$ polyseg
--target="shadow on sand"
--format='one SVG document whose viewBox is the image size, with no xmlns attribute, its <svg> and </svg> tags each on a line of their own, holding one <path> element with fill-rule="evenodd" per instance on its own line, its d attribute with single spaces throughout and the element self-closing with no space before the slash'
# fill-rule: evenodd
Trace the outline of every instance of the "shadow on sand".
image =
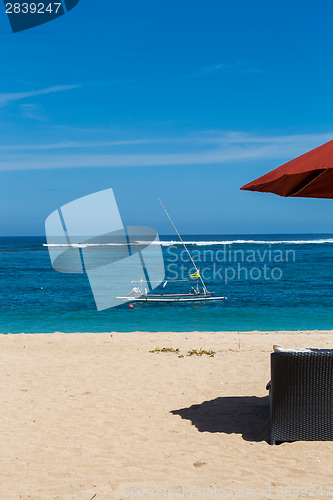
<svg viewBox="0 0 333 500">
<path fill-rule="evenodd" d="M 264 441 L 269 442 L 269 396 L 263 397 L 250 396 L 252 397 L 221 397 L 185 408 L 170 411 L 174 415 L 178 415 L 185 419 L 190 420 L 195 427 L 201 432 L 222 433 L 232 434 L 234 433 L 241 434 L 244 440 L 257 442 Z"/>
</svg>

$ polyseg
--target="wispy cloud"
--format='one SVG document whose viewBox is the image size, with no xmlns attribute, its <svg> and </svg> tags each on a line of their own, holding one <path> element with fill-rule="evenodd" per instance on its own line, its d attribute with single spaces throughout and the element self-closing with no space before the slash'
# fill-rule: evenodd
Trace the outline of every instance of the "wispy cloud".
<svg viewBox="0 0 333 500">
<path fill-rule="evenodd" d="M 0 151 L 6 152 L 31 151 L 43 151 L 81 149 L 106 148 L 115 148 L 125 146 L 146 146 L 163 144 L 186 147 L 212 145 L 225 149 L 231 147 L 241 147 L 252 148 L 255 146 L 267 146 L 271 148 L 277 146 L 281 148 L 281 152 L 285 151 L 285 148 L 310 148 L 332 139 L 333 137 L 333 132 L 312 134 L 298 134 L 269 136 L 257 135 L 239 131 L 229 131 L 207 130 L 185 136 L 175 137 L 137 137 L 127 139 L 96 141 L 78 140 L 39 144 L 12 144 L 0 145 Z"/>
<path fill-rule="evenodd" d="M 210 131 L 199 135 L 175 139 L 171 138 L 151 139 L 136 139 L 125 141 L 115 141 L 106 143 L 92 142 L 87 146 L 99 148 L 97 153 L 83 152 L 88 143 L 83 142 L 63 143 L 55 144 L 15 147 L 16 151 L 9 154 L 1 154 L 0 159 L 0 170 L 20 170 L 39 169 L 113 167 L 158 167 L 219 164 L 223 165 L 238 162 L 244 162 L 260 160 L 276 160 L 287 161 L 333 138 L 333 133 L 292 135 L 280 136 L 261 136 L 238 132 L 228 132 Z M 118 153 L 113 150 L 117 146 L 123 146 L 128 144 L 141 146 L 138 152 L 124 153 Z M 149 144 L 155 144 L 159 141 L 162 143 L 168 141 L 168 152 L 159 153 L 152 153 Z M 67 153 L 50 151 L 55 150 L 69 149 Z M 38 150 L 36 154 L 30 153 L 31 149 Z M 107 148 L 101 152 L 102 145 Z M 70 149 L 79 150 L 78 154 Z M 144 144 L 146 149 L 142 151 Z"/>
<path fill-rule="evenodd" d="M 75 89 L 81 87 L 81 85 L 60 85 L 56 86 L 53 86 L 33 91 L 21 92 L 4 93 L 0 93 L 0 108 L 8 105 L 12 102 L 31 98 L 37 96 L 50 94 Z"/>
<path fill-rule="evenodd" d="M 35 151 L 56 150 L 96 148 L 101 148 L 135 145 L 147 145 L 177 142 L 177 139 L 159 138 L 161 139 L 142 138 L 135 139 L 107 141 L 70 141 L 54 143 L 40 144 L 34 144 L 0 145 L 0 151 Z M 183 143 L 182 139 L 179 140 Z"/>
<path fill-rule="evenodd" d="M 187 78 L 191 78 L 202 77 L 217 74 L 223 74 L 221 73 L 230 74 L 232 73 L 237 74 L 262 74 L 267 73 L 267 70 L 261 69 L 254 66 L 244 61 L 237 61 L 232 63 L 219 63 L 207 66 L 202 67 L 194 73 L 190 74 Z"/>
<path fill-rule="evenodd" d="M 41 109 L 37 104 L 33 103 L 23 103 L 21 104 L 20 105 L 20 110 L 23 117 L 33 120 L 41 122 L 44 122 L 46 119 Z M 0 149 L 1 151 L 1 146 Z"/>
<path fill-rule="evenodd" d="M 207 151 L 200 153 L 178 153 L 172 154 L 168 153 L 164 154 L 100 154 L 92 155 L 88 154 L 82 155 L 48 155 L 36 157 L 29 155 L 23 155 L 19 158 L 12 157 L 4 158 L 2 157 L 0 161 L 0 170 L 19 170 L 42 169 L 69 168 L 124 167 L 156 167 L 177 165 L 178 166 L 186 165 L 211 164 L 220 164 L 228 162 L 253 159 L 257 159 L 265 156 L 263 148 L 257 150 L 247 151 Z"/>
<path fill-rule="evenodd" d="M 201 131 L 201 138 L 196 138 L 206 144 L 227 144 L 244 145 L 263 144 L 276 145 L 274 144 L 285 146 L 291 145 L 293 147 L 308 147 L 308 149 L 322 143 L 333 139 L 333 132 L 306 134 L 295 134 L 271 136 L 267 135 L 257 135 L 245 132 L 237 131 L 230 131 L 226 132 L 215 130 Z"/>
</svg>

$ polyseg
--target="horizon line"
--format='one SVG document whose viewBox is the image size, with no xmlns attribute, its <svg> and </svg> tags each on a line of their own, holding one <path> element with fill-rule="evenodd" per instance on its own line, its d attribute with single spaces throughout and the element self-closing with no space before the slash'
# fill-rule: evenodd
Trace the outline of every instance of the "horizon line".
<svg viewBox="0 0 333 500">
<path fill-rule="evenodd" d="M 333 232 L 318 232 L 320 233 L 310 232 L 306 233 L 302 232 L 298 233 L 299 232 L 267 233 L 244 233 L 239 232 L 235 233 L 181 233 L 182 236 L 274 236 L 297 235 L 305 235 L 303 236 L 312 235 L 332 235 L 333 237 Z M 42 238 L 46 239 L 46 235 L 38 235 L 34 234 L 28 235 L 1 235 L 0 233 L 0 238 Z M 159 233 L 159 237 L 173 237 L 173 239 L 177 239 L 176 235 L 172 234 L 166 234 Z"/>
</svg>

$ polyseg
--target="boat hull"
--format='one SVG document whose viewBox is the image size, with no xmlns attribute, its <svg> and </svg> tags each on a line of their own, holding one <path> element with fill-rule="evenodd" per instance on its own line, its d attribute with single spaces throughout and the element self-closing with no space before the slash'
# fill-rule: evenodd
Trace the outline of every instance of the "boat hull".
<svg viewBox="0 0 333 500">
<path fill-rule="evenodd" d="M 174 294 L 170 294 L 168 295 L 151 295 L 136 297 L 117 297 L 117 299 L 127 300 L 130 302 L 163 302 L 198 302 L 215 301 L 219 301 L 226 300 L 226 297 L 219 297 L 212 295 L 208 294 L 204 295 L 196 295 L 178 294 L 180 295 Z"/>
</svg>

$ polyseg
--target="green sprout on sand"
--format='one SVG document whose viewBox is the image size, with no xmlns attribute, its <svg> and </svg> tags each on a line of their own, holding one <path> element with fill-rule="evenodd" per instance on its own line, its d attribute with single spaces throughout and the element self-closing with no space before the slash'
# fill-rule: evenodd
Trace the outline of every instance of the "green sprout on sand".
<svg viewBox="0 0 333 500">
<path fill-rule="evenodd" d="M 192 355 L 199 356 L 206 355 L 212 357 L 214 357 L 215 353 L 213 350 L 205 350 L 201 349 L 197 350 L 195 349 L 191 349 L 193 350 L 187 351 L 187 356 L 194 356 Z"/>
<path fill-rule="evenodd" d="M 176 349 L 169 347 L 166 347 L 162 348 L 156 348 L 153 350 L 149 352 L 154 353 L 169 352 L 174 353 L 179 353 L 179 349 L 178 348 Z"/>
</svg>

